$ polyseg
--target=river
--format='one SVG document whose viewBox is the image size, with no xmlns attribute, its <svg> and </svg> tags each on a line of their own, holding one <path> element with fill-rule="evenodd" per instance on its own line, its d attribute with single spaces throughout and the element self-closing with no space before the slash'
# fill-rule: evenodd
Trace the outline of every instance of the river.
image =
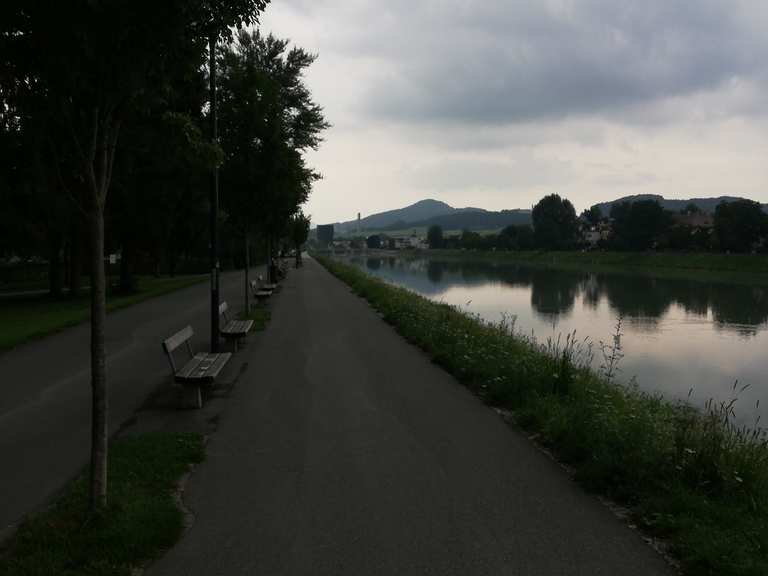
<svg viewBox="0 0 768 576">
<path fill-rule="evenodd" d="M 604 363 L 600 343 L 612 344 L 617 323 L 621 318 L 621 358 L 617 380 L 625 383 L 634 380 L 642 389 L 661 392 L 670 399 L 690 399 L 694 404 L 702 405 L 709 399 L 728 402 L 734 395 L 734 382 L 739 391 L 736 412 L 737 422 L 752 426 L 760 416 L 760 426 L 766 422 L 768 401 L 768 287 L 661 277 L 645 274 L 615 273 L 563 270 L 522 265 L 500 259 L 465 260 L 406 256 L 354 255 L 339 257 L 386 281 L 405 287 L 433 300 L 448 303 L 489 321 L 498 322 L 505 315 L 514 317 L 517 331 L 534 336 L 540 341 L 575 331 L 578 338 L 591 342 L 595 369 Z"/>
</svg>

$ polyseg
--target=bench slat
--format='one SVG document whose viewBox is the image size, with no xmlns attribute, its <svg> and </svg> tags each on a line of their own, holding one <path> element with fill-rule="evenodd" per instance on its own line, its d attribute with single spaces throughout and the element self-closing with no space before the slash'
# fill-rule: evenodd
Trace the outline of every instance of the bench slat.
<svg viewBox="0 0 768 576">
<path fill-rule="evenodd" d="M 177 348 L 192 337 L 194 333 L 190 325 L 186 327 L 170 337 L 163 342 L 163 346 L 167 353 L 172 353 Z"/>
<path fill-rule="evenodd" d="M 215 379 L 231 357 L 230 353 L 209 354 L 205 353 L 199 353 L 192 358 L 176 375 L 176 381 L 209 381 Z"/>
<path fill-rule="evenodd" d="M 225 326 L 221 329 L 221 333 L 226 336 L 232 335 L 235 336 L 241 336 L 245 335 L 249 332 L 253 325 L 253 320 L 245 320 L 243 321 L 231 321 Z"/>
</svg>

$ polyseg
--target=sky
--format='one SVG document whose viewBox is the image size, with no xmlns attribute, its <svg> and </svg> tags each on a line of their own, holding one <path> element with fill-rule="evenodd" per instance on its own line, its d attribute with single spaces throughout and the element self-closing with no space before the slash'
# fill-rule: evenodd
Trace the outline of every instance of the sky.
<svg viewBox="0 0 768 576">
<path fill-rule="evenodd" d="M 569 198 L 579 212 L 592 204 L 632 194 L 659 194 L 669 198 L 741 196 L 768 203 L 768 2 L 762 0 L 361 0 L 272 0 L 262 18 L 261 28 L 318 55 L 305 80 L 332 125 L 320 149 L 310 154 L 310 163 L 323 174 L 304 209 L 315 224 L 345 221 L 433 197 L 456 207 L 470 206 L 495 210 L 532 207 L 542 196 L 554 193 Z"/>
</svg>

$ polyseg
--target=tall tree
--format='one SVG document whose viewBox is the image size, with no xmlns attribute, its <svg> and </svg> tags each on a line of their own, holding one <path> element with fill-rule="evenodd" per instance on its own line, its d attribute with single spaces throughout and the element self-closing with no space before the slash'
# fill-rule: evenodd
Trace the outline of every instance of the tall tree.
<svg viewBox="0 0 768 576">
<path fill-rule="evenodd" d="M 316 60 L 314 56 L 297 47 L 289 49 L 287 40 L 241 31 L 234 44 L 224 49 L 221 56 L 221 140 L 225 155 L 223 178 L 226 193 L 224 201 L 231 225 L 236 227 L 246 240 L 253 227 L 257 228 L 267 247 L 269 264 L 272 249 L 284 230 L 289 219 L 308 198 L 313 183 L 319 178 L 319 174 L 306 165 L 305 151 L 319 147 L 321 134 L 328 126 L 320 106 L 314 102 L 303 80 L 304 71 Z"/>
<path fill-rule="evenodd" d="M 537 247 L 548 250 L 565 250 L 574 246 L 577 239 L 578 227 L 575 209 L 569 200 L 562 198 L 556 193 L 542 198 L 533 208 L 532 216 L 535 240 Z"/>
<path fill-rule="evenodd" d="M 612 242 L 617 249 L 624 250 L 647 250 L 655 247 L 662 237 L 669 229 L 671 225 L 671 215 L 655 200 L 643 200 L 635 202 L 625 202 L 613 205 L 611 211 L 611 217 L 613 221 Z"/>
<path fill-rule="evenodd" d="M 204 51 L 204 39 L 212 34 L 229 34 L 229 27 L 254 22 L 268 0 L 194 1 L 171 0 L 159 3 L 146 0 L 75 0 L 68 2 L 47 2 L 43 0 L 5 0 L 0 15 L 0 51 L 4 54 L 2 67 L 30 92 L 45 95 L 45 108 L 40 111 L 48 122 L 49 144 L 60 186 L 76 204 L 88 223 L 91 259 L 91 333 L 92 441 L 90 476 L 90 501 L 92 510 L 106 504 L 108 412 L 104 328 L 106 315 L 104 250 L 105 244 L 104 217 L 120 130 L 132 103 L 147 87 L 161 82 L 181 50 L 193 44 Z M 73 179 L 64 178 L 67 171 L 74 175 Z"/>
<path fill-rule="evenodd" d="M 714 219 L 715 233 L 721 250 L 737 252 L 748 252 L 754 249 L 758 242 L 768 236 L 768 216 L 763 211 L 759 203 L 747 200 L 737 200 L 739 201 L 719 203 L 715 210 Z"/>
<path fill-rule="evenodd" d="M 301 256 L 302 249 L 308 238 L 310 226 L 310 219 L 304 215 L 300 210 L 297 214 L 290 218 L 288 228 L 288 237 L 292 244 L 295 250 L 295 263 L 297 268 L 301 266 L 302 261 Z"/>
<path fill-rule="evenodd" d="M 443 230 L 441 226 L 437 225 L 433 225 L 428 228 L 427 234 L 427 242 L 430 249 L 437 249 L 442 248 L 444 243 L 444 239 Z"/>
</svg>

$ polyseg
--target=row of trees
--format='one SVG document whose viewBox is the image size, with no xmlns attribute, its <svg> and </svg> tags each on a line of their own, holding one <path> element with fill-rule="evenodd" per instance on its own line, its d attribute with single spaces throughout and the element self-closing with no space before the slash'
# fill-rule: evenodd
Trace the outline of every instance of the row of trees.
<svg viewBox="0 0 768 576">
<path fill-rule="evenodd" d="M 161 3 L 142 0 L 76 0 L 69 2 L 6 0 L 0 8 L 0 223 L 0 256 L 41 257 L 49 262 L 51 291 L 61 291 L 63 267 L 73 295 L 79 292 L 81 272 L 88 271 L 91 283 L 91 378 L 93 394 L 91 481 L 91 505 L 94 510 L 105 503 L 107 488 L 107 396 L 104 341 L 105 303 L 105 253 L 121 252 L 121 287 L 134 290 L 136 265 L 149 254 L 156 270 L 174 271 L 178 265 L 206 259 L 210 244 L 212 185 L 221 168 L 222 209 L 213 215 L 221 223 L 224 255 L 248 264 L 251 244 L 264 246 L 267 258 L 297 221 L 306 222 L 299 209 L 319 175 L 306 164 L 306 151 L 317 147 L 327 123 L 301 78 L 315 58 L 300 48 L 289 49 L 288 42 L 245 29 L 256 24 L 269 0 L 169 0 Z M 219 102 L 213 98 L 218 80 Z"/>
<path fill-rule="evenodd" d="M 692 203 L 678 214 L 664 209 L 655 199 L 613 204 L 607 217 L 596 205 L 578 216 L 571 202 L 557 195 L 548 195 L 538 202 L 532 210 L 532 226 L 509 226 L 497 234 L 482 235 L 465 229 L 460 236 L 446 237 L 439 225 L 428 229 L 427 240 L 430 248 L 456 248 L 486 250 L 565 250 L 595 247 L 621 251 L 664 250 L 684 250 L 746 252 L 764 249 L 768 231 L 768 216 L 757 201 L 741 200 L 719 204 L 711 218 Z"/>
</svg>

